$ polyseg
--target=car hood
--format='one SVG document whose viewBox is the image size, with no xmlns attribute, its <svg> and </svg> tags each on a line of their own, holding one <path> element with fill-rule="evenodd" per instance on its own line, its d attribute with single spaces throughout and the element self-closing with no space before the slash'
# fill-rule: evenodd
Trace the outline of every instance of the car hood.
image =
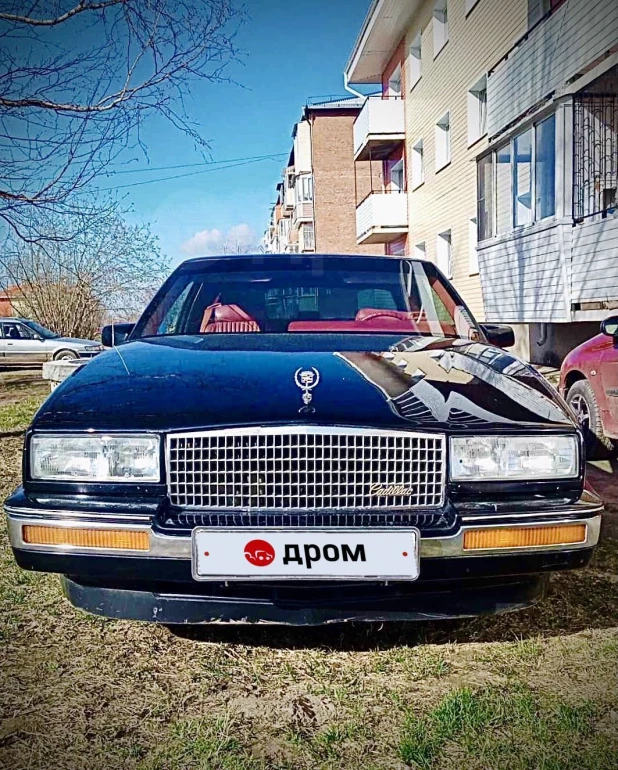
<svg viewBox="0 0 618 770">
<path fill-rule="evenodd" d="M 261 344 L 250 350 L 212 349 L 202 337 L 176 337 L 134 341 L 99 355 L 60 385 L 40 409 L 33 424 L 36 429 L 59 430 L 146 430 L 159 431 L 273 424 L 327 424 L 386 428 L 460 431 L 497 430 L 565 426 L 575 429 L 560 397 L 536 371 L 504 351 L 479 343 L 423 337 L 407 338 L 390 345 L 378 336 L 371 340 L 372 350 L 363 349 L 349 338 L 339 337 L 342 349 L 325 350 L 309 343 L 299 350 L 297 339 L 292 350 Z"/>
</svg>

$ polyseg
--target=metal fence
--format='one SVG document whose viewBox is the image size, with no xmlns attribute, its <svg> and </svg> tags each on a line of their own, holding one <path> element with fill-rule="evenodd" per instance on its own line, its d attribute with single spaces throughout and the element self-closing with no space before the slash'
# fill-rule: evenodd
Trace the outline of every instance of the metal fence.
<svg viewBox="0 0 618 770">
<path fill-rule="evenodd" d="M 618 94 L 593 94 L 581 93 L 574 98 L 573 198 L 573 220 L 577 222 L 596 215 L 605 216 L 618 208 Z"/>
</svg>

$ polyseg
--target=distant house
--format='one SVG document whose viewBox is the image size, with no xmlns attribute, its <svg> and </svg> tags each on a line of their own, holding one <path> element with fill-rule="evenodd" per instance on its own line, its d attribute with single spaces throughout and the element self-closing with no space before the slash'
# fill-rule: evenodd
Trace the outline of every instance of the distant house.
<svg viewBox="0 0 618 770">
<path fill-rule="evenodd" d="M 18 287 L 13 286 L 8 288 L 5 290 L 0 290 L 0 317 L 11 317 L 21 315 L 16 307 L 19 303 L 20 291 Z"/>
</svg>

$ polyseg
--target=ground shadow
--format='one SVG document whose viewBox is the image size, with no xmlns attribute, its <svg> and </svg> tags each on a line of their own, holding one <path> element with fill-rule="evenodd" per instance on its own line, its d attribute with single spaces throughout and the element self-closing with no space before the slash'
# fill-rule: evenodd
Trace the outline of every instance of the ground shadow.
<svg viewBox="0 0 618 770">
<path fill-rule="evenodd" d="M 618 627 L 618 540 L 606 540 L 600 547 L 590 567 L 584 570 L 553 575 L 548 596 L 536 605 L 522 611 L 463 620 L 397 623 L 343 623 L 314 627 L 295 627 L 271 625 L 215 625 L 170 627 L 171 633 L 196 642 L 237 644 L 282 649 L 320 649 L 338 651 L 364 651 L 405 646 L 475 642 L 504 642 L 541 637 L 562 636 L 593 628 L 597 629 Z"/>
</svg>

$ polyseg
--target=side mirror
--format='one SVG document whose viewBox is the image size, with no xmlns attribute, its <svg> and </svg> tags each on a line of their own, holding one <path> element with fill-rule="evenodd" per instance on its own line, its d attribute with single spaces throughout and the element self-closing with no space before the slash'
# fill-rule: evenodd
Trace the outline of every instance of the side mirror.
<svg viewBox="0 0 618 770">
<path fill-rule="evenodd" d="M 601 324 L 601 332 L 606 335 L 614 338 L 618 338 L 618 316 L 613 316 L 604 320 Z"/>
<path fill-rule="evenodd" d="M 489 344 L 502 348 L 508 348 L 515 345 L 515 336 L 513 330 L 510 326 L 494 324 L 483 324 L 481 327 Z"/>
<path fill-rule="evenodd" d="M 127 323 L 119 323 L 121 324 L 116 324 L 104 326 L 101 333 L 102 344 L 107 347 L 115 347 L 125 342 L 135 327 L 135 324 Z"/>
</svg>

